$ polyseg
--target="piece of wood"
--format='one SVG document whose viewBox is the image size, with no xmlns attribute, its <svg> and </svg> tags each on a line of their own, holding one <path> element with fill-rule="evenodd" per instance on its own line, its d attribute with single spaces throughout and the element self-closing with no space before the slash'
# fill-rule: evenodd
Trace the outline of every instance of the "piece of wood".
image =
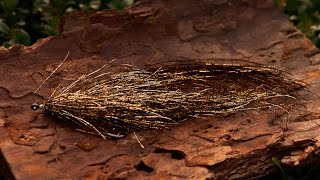
<svg viewBox="0 0 320 180">
<path fill-rule="evenodd" d="M 141 148 L 133 133 L 122 139 L 117 140 L 109 139 L 105 140 L 99 137 L 79 132 L 59 120 L 46 117 L 30 109 L 30 105 L 35 101 L 42 102 L 61 84 L 63 86 L 80 75 L 94 70 L 116 58 L 116 64 L 126 63 L 142 68 L 154 63 L 189 60 L 208 62 L 233 63 L 239 64 L 252 62 L 275 67 L 290 73 L 297 79 L 306 82 L 311 92 L 318 93 L 320 72 L 319 68 L 320 56 L 319 50 L 298 30 L 290 22 L 275 5 L 272 0 L 263 1 L 247 0 L 240 1 L 226 0 L 222 1 L 190 0 L 180 1 L 146 0 L 139 2 L 135 5 L 122 11 L 107 10 L 88 15 L 67 17 L 61 27 L 62 33 L 57 36 L 44 39 L 29 47 L 15 46 L 9 49 L 0 48 L 0 99 L 0 144 L 1 148 L 0 171 L 6 178 L 27 179 L 94 179 L 98 178 L 141 179 L 244 179 L 264 176 L 278 169 L 272 161 L 273 156 L 280 159 L 284 165 L 293 166 L 319 163 L 320 137 L 320 120 L 317 115 L 320 111 L 319 97 L 309 92 L 300 92 L 305 102 L 303 107 L 296 107 L 287 113 L 280 114 L 270 110 L 258 110 L 235 114 L 225 117 L 205 116 L 193 117 L 184 123 L 169 130 L 135 132 L 145 149 Z M 49 75 L 62 60 L 69 50 L 70 57 L 36 95 L 31 94 L 37 87 L 32 78 L 39 84 Z"/>
</svg>

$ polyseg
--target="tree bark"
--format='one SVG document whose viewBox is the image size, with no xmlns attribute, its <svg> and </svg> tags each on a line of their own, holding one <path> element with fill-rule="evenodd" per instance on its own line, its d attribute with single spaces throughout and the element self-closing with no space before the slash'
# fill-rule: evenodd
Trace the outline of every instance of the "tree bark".
<svg viewBox="0 0 320 180">
<path fill-rule="evenodd" d="M 91 179 L 206 179 L 244 179 L 260 177 L 276 171 L 277 167 L 271 158 L 280 159 L 284 166 L 297 166 L 319 163 L 320 129 L 320 120 L 317 115 L 320 110 L 318 92 L 320 54 L 318 49 L 283 15 L 272 0 L 263 1 L 247 0 L 221 0 L 217 1 L 195 0 L 176 1 L 156 0 L 139 1 L 134 6 L 121 11 L 107 10 L 91 14 L 79 14 L 66 17 L 61 27 L 61 35 L 44 39 L 29 47 L 15 46 L 9 49 L 0 49 L 0 98 L 0 112 L 1 173 L 8 178 L 25 179 L 76 179 L 80 178 Z M 120 140 L 106 139 L 80 132 L 56 119 L 49 118 L 29 109 L 34 101 L 43 102 L 59 85 L 63 86 L 84 73 L 90 72 L 110 62 L 114 57 L 119 64 L 130 64 L 141 68 L 157 63 L 190 60 L 215 63 L 236 64 L 258 63 L 267 66 L 272 66 L 290 73 L 295 78 L 308 84 L 308 91 L 299 92 L 304 101 L 303 111 L 294 108 L 289 112 L 281 114 L 265 109 L 242 112 L 223 117 L 218 117 L 212 115 L 193 117 L 180 125 L 161 131 L 138 131 L 136 135 L 145 148 L 141 148 L 133 132 Z M 48 81 L 35 96 L 33 92 L 64 58 L 68 51 L 72 53 L 63 65 Z"/>
</svg>

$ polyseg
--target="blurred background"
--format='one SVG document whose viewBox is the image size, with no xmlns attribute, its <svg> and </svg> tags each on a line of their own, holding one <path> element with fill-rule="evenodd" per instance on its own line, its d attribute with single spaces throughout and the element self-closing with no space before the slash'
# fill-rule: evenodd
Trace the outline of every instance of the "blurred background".
<svg viewBox="0 0 320 180">
<path fill-rule="evenodd" d="M 39 39 L 58 34 L 59 20 L 64 14 L 73 13 L 80 11 L 88 13 L 104 9 L 122 9 L 133 4 L 133 0 L 62 0 L 0 0 L 0 46 L 9 47 L 17 42 L 27 46 L 33 44 Z"/>
<path fill-rule="evenodd" d="M 24 45 L 31 45 L 39 39 L 58 34 L 59 20 L 64 14 L 72 13 L 80 11 L 88 13 L 104 9 L 122 9 L 133 4 L 135 0 L 63 0 L 65 1 L 57 0 L 0 0 L 1 4 L 0 9 L 0 46 L 9 47 L 16 43 L 20 43 Z M 300 30 L 305 33 L 308 38 L 318 47 L 320 47 L 320 0 L 275 0 L 277 5 Z"/>
<path fill-rule="evenodd" d="M 288 17 L 296 26 L 298 28 L 311 40 L 312 40 L 315 45 L 319 48 L 320 48 L 320 0 L 275 0 L 278 6 Z"/>
</svg>

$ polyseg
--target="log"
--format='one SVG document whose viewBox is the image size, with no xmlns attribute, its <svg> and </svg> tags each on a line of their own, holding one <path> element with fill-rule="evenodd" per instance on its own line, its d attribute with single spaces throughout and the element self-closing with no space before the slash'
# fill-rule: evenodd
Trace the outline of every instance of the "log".
<svg viewBox="0 0 320 180">
<path fill-rule="evenodd" d="M 65 17 L 59 35 L 43 39 L 29 47 L 17 45 L 9 49 L 0 48 L 0 99 L 0 144 L 0 172 L 8 179 L 173 179 L 244 179 L 261 177 L 276 171 L 277 167 L 271 158 L 280 159 L 284 166 L 296 167 L 309 164 L 319 164 L 320 142 L 319 96 L 320 52 L 280 11 L 272 0 L 261 1 L 247 0 L 238 1 L 230 0 L 217 1 L 195 0 L 176 1 L 154 0 L 143 0 L 137 2 L 134 6 L 121 11 L 106 10 L 90 14 L 78 14 Z M 275 67 L 288 73 L 296 79 L 306 83 L 309 89 L 299 92 L 304 102 L 300 109 L 296 106 L 286 113 L 280 113 L 267 109 L 252 110 L 224 116 L 211 115 L 191 117 L 185 122 L 169 129 L 161 130 L 138 131 L 120 139 L 107 139 L 77 131 L 71 126 L 56 119 L 45 116 L 40 112 L 31 111 L 30 106 L 34 101 L 41 102 L 48 98 L 59 85 L 63 86 L 82 74 L 91 72 L 114 59 L 120 64 L 130 64 L 137 67 L 143 68 L 156 63 L 188 60 L 215 63 L 233 64 L 254 63 Z M 62 66 L 44 85 L 36 95 L 32 93 L 60 63 L 69 50 L 71 52 L 69 58 Z M 137 142 L 138 137 L 144 148 Z"/>
</svg>

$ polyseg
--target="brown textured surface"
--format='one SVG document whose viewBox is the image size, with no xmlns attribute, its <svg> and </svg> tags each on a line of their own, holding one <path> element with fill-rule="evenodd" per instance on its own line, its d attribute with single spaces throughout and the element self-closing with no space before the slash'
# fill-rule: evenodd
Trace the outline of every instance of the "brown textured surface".
<svg viewBox="0 0 320 180">
<path fill-rule="evenodd" d="M 26 179 L 77 179 L 82 178 L 93 179 L 97 178 L 144 179 L 201 179 L 210 178 L 217 179 L 230 178 L 241 179 L 257 177 L 273 172 L 276 168 L 270 158 L 277 157 L 288 165 L 298 165 L 308 163 L 320 163 L 315 157 L 319 155 L 320 137 L 320 121 L 314 114 L 320 111 L 319 98 L 311 97 L 309 92 L 304 95 L 306 103 L 303 113 L 293 111 L 283 117 L 274 112 L 262 110 L 246 112 L 224 117 L 203 116 L 191 118 L 180 126 L 175 127 L 170 130 L 136 132 L 145 149 L 141 148 L 133 134 L 119 140 L 103 140 L 102 138 L 78 132 L 65 124 L 46 117 L 30 109 L 30 105 L 35 99 L 39 101 L 45 100 L 59 84 L 63 85 L 82 74 L 93 70 L 108 62 L 113 58 L 117 58 L 117 63 L 128 63 L 139 67 L 143 67 L 153 63 L 183 59 L 209 61 L 218 60 L 225 63 L 241 63 L 245 60 L 275 67 L 291 73 L 298 79 L 310 84 L 309 89 L 316 93 L 319 86 L 319 71 L 320 54 L 310 41 L 303 36 L 275 6 L 273 1 L 236 0 L 214 1 L 197 0 L 175 1 L 155 0 L 141 2 L 133 7 L 120 12 L 114 11 L 104 11 L 89 15 L 75 16 L 66 19 L 61 35 L 41 40 L 31 47 L 16 46 L 9 49 L 0 49 L 0 120 L 1 170 L 7 178 Z M 72 51 L 68 60 L 53 76 L 35 97 L 31 94 L 37 88 L 26 70 L 30 72 L 37 82 L 41 83 L 61 61 L 68 51 Z"/>
</svg>

